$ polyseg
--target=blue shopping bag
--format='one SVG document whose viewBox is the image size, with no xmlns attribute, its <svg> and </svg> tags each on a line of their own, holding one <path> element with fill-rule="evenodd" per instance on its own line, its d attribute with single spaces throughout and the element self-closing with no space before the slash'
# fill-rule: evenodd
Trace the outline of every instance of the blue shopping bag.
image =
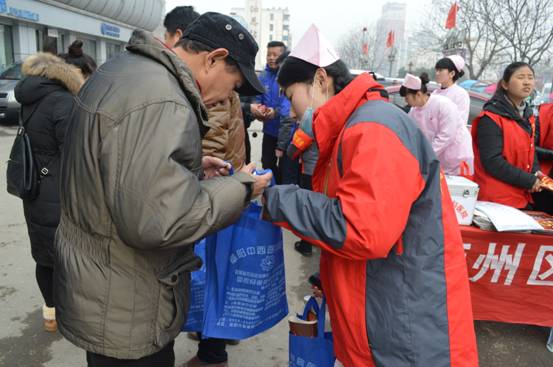
<svg viewBox="0 0 553 367">
<path fill-rule="evenodd" d="M 306 320 L 309 311 L 313 310 L 318 315 L 317 323 L 318 329 L 318 333 L 316 337 L 308 337 L 289 334 L 289 367 L 333 367 L 336 359 L 334 354 L 332 336 L 331 332 L 324 333 L 325 323 L 326 301 L 324 297 L 320 307 L 314 297 L 311 297 L 305 307 L 304 312 L 301 318 Z"/>
<path fill-rule="evenodd" d="M 200 332 L 202 331 L 204 316 L 205 298 L 206 276 L 205 254 L 206 250 L 206 240 L 203 239 L 196 243 L 194 249 L 195 255 L 202 259 L 202 264 L 201 268 L 191 273 L 189 304 L 187 319 L 182 329 L 183 331 Z"/>
<path fill-rule="evenodd" d="M 281 229 L 268 222 L 261 219 L 262 206 L 252 202 L 236 223 L 206 238 L 206 289 L 204 322 L 202 336 L 230 339 L 245 339 L 258 334 L 270 328 L 288 315 L 288 305 L 286 296 L 283 242 Z"/>
</svg>

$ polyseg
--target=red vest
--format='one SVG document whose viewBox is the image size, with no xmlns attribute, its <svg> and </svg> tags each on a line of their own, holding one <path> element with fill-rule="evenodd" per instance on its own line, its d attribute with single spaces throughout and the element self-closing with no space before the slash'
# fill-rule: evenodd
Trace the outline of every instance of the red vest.
<svg viewBox="0 0 553 367">
<path fill-rule="evenodd" d="M 553 103 L 549 103 L 541 105 L 539 109 L 540 131 L 540 139 L 539 146 L 543 148 L 549 149 L 553 149 Z M 553 166 L 553 161 L 545 161 L 540 163 L 541 171 L 546 174 L 551 175 Z"/>
<path fill-rule="evenodd" d="M 477 200 L 485 201 L 489 201 L 510 206 L 517 208 L 525 208 L 532 200 L 531 196 L 528 190 L 508 184 L 494 177 L 487 173 L 482 164 L 478 147 L 477 134 L 477 129 L 481 118 L 485 115 L 489 117 L 500 127 L 503 132 L 503 156 L 509 164 L 529 173 L 531 172 L 533 165 L 535 153 L 534 139 L 535 131 L 535 119 L 533 115 L 530 119 L 532 129 L 532 137 L 515 121 L 488 111 L 483 111 L 474 121 L 472 125 L 472 131 L 475 167 L 475 173 L 474 178 L 480 187 L 480 192 Z"/>
</svg>

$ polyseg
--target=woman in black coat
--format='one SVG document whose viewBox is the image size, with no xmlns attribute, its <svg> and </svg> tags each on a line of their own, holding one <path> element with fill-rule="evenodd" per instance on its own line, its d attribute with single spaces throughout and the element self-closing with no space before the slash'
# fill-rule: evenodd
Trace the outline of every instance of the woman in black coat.
<svg viewBox="0 0 553 367">
<path fill-rule="evenodd" d="M 31 244 L 32 255 L 36 263 L 36 276 L 39 287 L 45 301 L 43 308 L 44 326 L 47 331 L 57 331 L 53 295 L 53 253 L 55 232 L 60 220 L 60 196 L 59 189 L 60 155 L 69 115 L 74 105 L 74 98 L 84 81 L 80 69 L 67 63 L 62 59 L 49 53 L 39 53 L 26 59 L 22 66 L 22 71 L 25 76 L 17 85 L 15 89 L 16 100 L 21 104 L 21 117 L 30 139 L 34 158 L 40 173 L 39 194 L 34 200 L 23 200 L 24 212 Z"/>
</svg>

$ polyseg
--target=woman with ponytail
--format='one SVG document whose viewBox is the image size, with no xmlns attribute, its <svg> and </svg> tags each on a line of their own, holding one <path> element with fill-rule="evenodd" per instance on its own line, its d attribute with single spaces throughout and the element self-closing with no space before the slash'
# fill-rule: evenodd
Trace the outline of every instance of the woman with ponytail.
<svg viewBox="0 0 553 367">
<path fill-rule="evenodd" d="M 436 82 L 440 84 L 440 88 L 435 90 L 433 94 L 444 96 L 451 100 L 457 107 L 459 111 L 461 119 L 467 124 L 468 123 L 470 108 L 470 98 L 468 92 L 457 84 L 457 81 L 464 76 L 464 71 L 465 61 L 460 55 L 452 55 L 443 58 L 438 61 L 435 66 L 436 73 L 435 74 Z"/>
<path fill-rule="evenodd" d="M 472 147 L 472 139 L 465 122 L 459 115 L 458 110 L 454 103 L 447 98 L 437 94 L 428 95 L 427 86 L 429 79 L 428 74 L 424 73 L 419 78 L 408 73 L 400 90 L 400 94 L 411 108 L 409 114 L 416 122 L 430 143 L 446 174 L 471 176 L 473 172 L 473 165 L 474 157 Z"/>
</svg>

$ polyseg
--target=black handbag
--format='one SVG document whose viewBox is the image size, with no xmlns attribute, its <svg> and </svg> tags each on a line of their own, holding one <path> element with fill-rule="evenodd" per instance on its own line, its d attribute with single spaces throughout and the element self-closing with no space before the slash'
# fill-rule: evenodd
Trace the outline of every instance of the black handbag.
<svg viewBox="0 0 553 367">
<path fill-rule="evenodd" d="M 25 129 L 25 122 L 29 120 L 32 115 L 36 110 L 38 105 L 29 116 L 26 121 L 23 121 L 21 109 L 19 116 L 19 127 L 12 147 L 7 165 L 7 171 L 6 175 L 7 181 L 7 192 L 25 200 L 32 200 L 38 196 L 39 188 L 39 182 L 40 178 L 36 162 L 33 155 L 30 138 Z"/>
</svg>

